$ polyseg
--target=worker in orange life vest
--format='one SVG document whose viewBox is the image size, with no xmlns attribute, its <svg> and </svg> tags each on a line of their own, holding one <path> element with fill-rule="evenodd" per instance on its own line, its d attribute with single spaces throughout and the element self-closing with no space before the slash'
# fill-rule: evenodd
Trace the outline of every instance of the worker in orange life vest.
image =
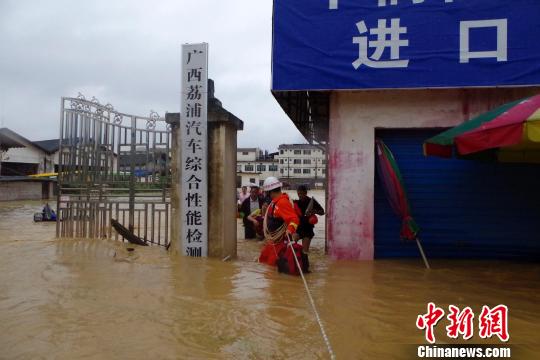
<svg viewBox="0 0 540 360">
<path fill-rule="evenodd" d="M 295 233 L 299 223 L 299 219 L 287 194 L 281 192 L 282 184 L 276 177 L 269 177 L 264 181 L 263 188 L 270 196 L 271 202 L 266 213 L 266 219 L 267 233 L 275 234 L 275 238 L 269 240 L 262 250 L 259 258 L 259 262 L 263 262 L 271 265 L 275 265 L 279 254 L 286 246 L 287 234 L 290 237 Z"/>
</svg>

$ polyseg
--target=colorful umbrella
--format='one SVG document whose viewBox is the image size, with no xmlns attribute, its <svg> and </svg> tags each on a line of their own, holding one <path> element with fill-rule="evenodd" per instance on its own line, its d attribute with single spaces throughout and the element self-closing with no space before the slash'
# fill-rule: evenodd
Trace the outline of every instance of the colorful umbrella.
<svg viewBox="0 0 540 360">
<path fill-rule="evenodd" d="M 424 144 L 424 152 L 426 156 L 432 155 L 446 157 L 450 157 L 454 154 L 466 157 L 476 153 L 495 154 L 500 161 L 521 162 L 540 162 L 540 95 L 531 97 L 505 104 L 499 107 L 427 140 Z"/>
<path fill-rule="evenodd" d="M 423 250 L 418 237 L 419 227 L 412 216 L 407 195 L 401 174 L 398 166 L 392 153 L 382 140 L 376 138 L 377 171 L 390 204 L 393 210 L 400 218 L 402 222 L 400 237 L 405 240 L 416 241 L 421 255 L 427 268 L 430 269 L 429 264 Z"/>
</svg>

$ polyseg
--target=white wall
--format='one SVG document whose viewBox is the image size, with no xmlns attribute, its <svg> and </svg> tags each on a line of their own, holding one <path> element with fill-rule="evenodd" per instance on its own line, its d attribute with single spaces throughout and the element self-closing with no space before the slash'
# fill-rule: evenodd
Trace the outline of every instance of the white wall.
<svg viewBox="0 0 540 360">
<path fill-rule="evenodd" d="M 243 161 L 255 161 L 257 157 L 258 150 L 256 150 L 242 151 L 242 149 L 238 149 L 237 154 L 237 160 L 238 162 Z M 244 154 L 244 152 L 247 152 L 247 154 Z"/>
<path fill-rule="evenodd" d="M 278 170 L 272 171 L 269 170 L 269 165 L 271 164 L 266 163 L 266 171 L 262 171 L 260 175 L 261 179 L 263 179 L 263 180 L 271 176 L 280 178 L 279 177 L 280 175 L 279 172 L 279 168 L 278 166 Z M 277 167 L 277 163 L 273 163 L 272 165 L 276 165 Z"/>
<path fill-rule="evenodd" d="M 7 151 L 7 155 L 8 159 L 3 162 L 15 162 L 36 164 L 41 163 L 43 160 L 44 153 L 35 148 L 26 147 L 24 148 L 11 148 Z"/>
<path fill-rule="evenodd" d="M 6 152 L 7 158 L 2 162 L 13 163 L 17 163 L 38 164 L 38 173 L 42 173 L 51 172 L 54 170 L 55 155 L 49 155 L 42 151 L 37 148 L 29 146 L 24 148 L 11 148 Z M 47 168 L 44 167 L 44 159 L 47 159 Z"/>
<path fill-rule="evenodd" d="M 254 179 L 254 183 L 259 185 L 259 181 L 262 180 L 264 181 L 265 180 L 261 178 L 260 174 L 255 173 L 251 174 L 241 173 L 242 174 L 237 174 L 237 176 L 240 176 L 242 180 L 241 181 L 241 186 L 248 186 L 249 188 L 251 181 L 251 179 Z"/>
<path fill-rule="evenodd" d="M 279 170 L 273 171 L 269 170 L 271 165 L 277 166 L 277 163 L 274 161 L 257 161 L 243 162 L 237 161 L 237 175 L 242 177 L 242 185 L 249 185 L 249 178 L 254 178 L 256 183 L 258 184 L 265 179 L 270 176 L 279 177 Z M 246 165 L 250 165 L 253 166 L 253 170 L 248 172 L 245 168 Z M 258 165 L 263 165 L 266 169 L 259 171 L 258 169 Z M 238 172 L 238 167 L 240 167 L 242 171 Z"/>
<path fill-rule="evenodd" d="M 290 148 L 279 149 L 279 154 L 275 157 L 279 162 L 279 171 L 280 177 L 303 178 L 307 179 L 318 178 L 325 178 L 326 176 L 325 170 L 326 166 L 325 161 L 327 160 L 323 150 L 315 148 L 307 144 L 305 148 L 289 149 Z M 310 150 L 311 154 L 305 154 L 303 150 Z M 294 150 L 301 151 L 301 154 L 295 154 Z M 295 164 L 295 160 L 300 161 L 300 164 Z M 304 173 L 304 169 L 309 170 L 309 173 Z M 306 159 L 311 163 L 303 163 Z"/>
</svg>

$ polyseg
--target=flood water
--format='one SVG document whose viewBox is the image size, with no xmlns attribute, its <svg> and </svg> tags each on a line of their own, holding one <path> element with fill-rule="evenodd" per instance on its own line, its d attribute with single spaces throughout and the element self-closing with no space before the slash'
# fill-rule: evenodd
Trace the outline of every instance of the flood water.
<svg viewBox="0 0 540 360">
<path fill-rule="evenodd" d="M 128 252 L 124 243 L 107 240 L 54 240 L 55 224 L 32 222 L 32 215 L 42 207 L 40 202 L 0 202 L 0 358 L 5 359 L 128 359 L 219 359 L 301 359 L 328 358 L 327 353 L 300 278 L 278 274 L 275 269 L 254 262 L 262 243 L 255 241 L 239 241 L 239 257 L 236 261 L 202 260 L 170 255 L 161 247 L 147 247 Z M 375 262 L 332 261 L 323 256 L 323 230 L 318 224 L 319 234 L 310 257 L 313 272 L 306 277 L 338 359 L 410 359 L 415 357 L 416 349 L 412 344 L 425 344 L 424 334 L 415 328 L 416 315 L 425 313 L 427 302 L 432 301 L 445 309 L 450 303 L 462 307 L 470 305 L 478 316 L 482 305 L 506 304 L 509 308 L 510 344 L 516 348 L 514 359 L 538 359 L 540 351 L 540 265 L 531 263 L 432 260 L 432 271 L 425 270 L 420 260 L 379 260 Z M 438 343 L 448 342 L 442 320 L 436 331 Z M 476 336 L 469 343 L 485 343 Z"/>
</svg>

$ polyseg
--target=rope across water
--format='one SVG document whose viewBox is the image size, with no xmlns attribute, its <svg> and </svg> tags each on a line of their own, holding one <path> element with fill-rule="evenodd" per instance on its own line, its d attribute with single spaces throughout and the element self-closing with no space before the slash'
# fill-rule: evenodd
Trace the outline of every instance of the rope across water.
<svg viewBox="0 0 540 360">
<path fill-rule="evenodd" d="M 312 308 L 315 314 L 316 320 L 319 326 L 322 336 L 327 348 L 330 358 L 333 360 L 336 358 L 332 347 L 329 339 L 325 331 L 324 326 L 321 319 L 316 307 L 315 303 L 310 290 L 308 286 L 301 267 L 293 247 L 292 244 L 292 240 L 287 233 L 288 241 L 288 246 L 290 246 L 297 266 L 302 279 Z"/>
<path fill-rule="evenodd" d="M 335 360 L 335 355 L 329 339 L 325 331 L 322 321 L 318 312 L 313 298 L 304 275 L 298 259 L 292 245 L 292 240 L 288 234 L 286 234 L 286 225 L 284 224 L 274 231 L 270 231 L 268 228 L 268 214 L 270 207 L 270 205 L 267 209 L 263 219 L 263 228 L 265 239 L 276 243 L 282 240 L 285 235 L 287 236 L 288 240 L 288 246 L 290 246 L 297 266 L 306 290 L 307 294 L 309 300 L 314 313 L 331 360 Z"/>
</svg>

